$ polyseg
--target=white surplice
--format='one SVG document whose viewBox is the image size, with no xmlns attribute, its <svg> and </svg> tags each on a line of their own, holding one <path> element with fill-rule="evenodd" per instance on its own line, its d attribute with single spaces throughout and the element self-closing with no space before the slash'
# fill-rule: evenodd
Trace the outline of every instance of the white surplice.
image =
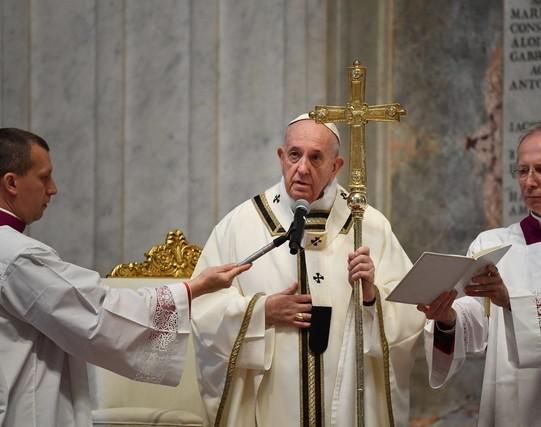
<svg viewBox="0 0 541 427">
<path fill-rule="evenodd" d="M 503 427 L 513 426 L 522 427 L 541 426 L 541 407 L 538 398 L 541 393 L 541 311 L 541 243 L 526 245 L 520 224 L 516 223 L 506 228 L 495 229 L 481 233 L 469 248 L 469 254 L 498 245 L 511 243 L 512 247 L 497 265 L 500 274 L 508 289 L 511 305 L 511 311 L 492 304 L 488 321 L 484 311 L 483 300 L 466 297 L 457 299 L 453 306 L 457 313 L 457 319 L 453 354 L 447 355 L 433 347 L 433 322 L 428 322 L 425 331 L 425 346 L 430 375 L 430 385 L 435 388 L 443 386 L 463 365 L 467 352 L 479 353 L 487 349 L 478 426 Z"/>
<path fill-rule="evenodd" d="M 252 268 L 235 279 L 232 287 L 200 298 L 194 304 L 192 321 L 198 362 L 200 386 L 209 419 L 214 422 L 224 387 L 225 374 L 231 351 L 249 301 L 258 292 L 266 293 L 256 303 L 235 370 L 222 425 L 241 427 L 293 426 L 300 426 L 299 332 L 296 328 L 276 327 L 265 329 L 265 306 L 266 296 L 281 292 L 297 281 L 297 256 L 291 256 L 287 243 L 256 260 Z M 352 291 L 348 282 L 347 255 L 353 251 L 353 228 L 344 228 L 350 214 L 346 203 L 347 193 L 334 183 L 326 189 L 324 198 L 330 198 L 327 209 L 331 208 L 325 231 L 320 234 L 305 233 L 307 276 L 313 304 L 333 307 L 329 342 L 323 358 L 324 374 L 324 414 L 326 426 L 353 426 L 355 418 L 355 357 Z M 369 206 L 363 221 L 363 245 L 368 246 L 376 268 L 375 281 L 381 293 L 386 335 L 390 345 L 391 385 L 395 421 L 397 426 L 407 425 L 409 410 L 409 380 L 414 358 L 411 350 L 423 327 L 424 317 L 412 306 L 385 302 L 384 298 L 409 269 L 411 265 L 384 216 Z M 262 219 L 252 200 L 248 200 L 233 210 L 215 227 L 201 255 L 196 272 L 210 265 L 228 262 L 237 262 L 276 238 Z M 387 416 L 380 341 L 376 307 L 364 307 L 365 426 L 387 426 Z M 282 229 L 287 230 L 293 219 L 291 207 L 293 203 L 286 192 L 282 182 L 265 191 L 265 201 Z M 323 208 L 316 203 L 311 209 Z"/>
<path fill-rule="evenodd" d="M 88 427 L 92 425 L 86 366 L 87 361 L 133 379 L 161 384 L 174 385 L 179 384 L 185 348 L 190 331 L 188 294 L 183 283 L 173 284 L 154 289 L 112 289 L 100 285 L 101 279 L 98 273 L 62 261 L 53 249 L 6 226 L 0 226 L 0 427 L 7 427 Z"/>
</svg>

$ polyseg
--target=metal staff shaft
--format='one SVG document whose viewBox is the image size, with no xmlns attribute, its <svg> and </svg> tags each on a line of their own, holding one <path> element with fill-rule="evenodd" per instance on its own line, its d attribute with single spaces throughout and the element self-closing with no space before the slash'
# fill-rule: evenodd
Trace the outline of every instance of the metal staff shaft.
<svg viewBox="0 0 541 427">
<path fill-rule="evenodd" d="M 352 213 L 354 232 L 354 251 L 362 246 L 362 223 L 367 204 L 366 199 L 366 185 L 365 160 L 364 143 L 354 147 L 352 143 L 350 150 L 351 167 L 353 172 L 351 175 L 349 185 L 350 193 L 348 199 L 348 205 Z M 364 411 L 364 338 L 362 304 L 363 297 L 362 280 L 355 280 L 353 286 L 354 315 L 355 329 L 356 369 L 356 394 L 357 426 L 364 427 L 365 416 Z M 350 128 L 350 140 L 355 141 L 364 141 L 364 126 L 360 125 L 352 125 Z"/>
<path fill-rule="evenodd" d="M 362 282 L 359 280 L 355 280 L 353 286 L 354 315 L 355 327 L 356 364 L 356 388 L 357 426 L 364 427 L 364 344 L 363 333 L 362 306 Z M 355 248 L 362 246 L 362 222 L 363 218 L 362 215 L 354 219 L 354 236 Z"/>
</svg>

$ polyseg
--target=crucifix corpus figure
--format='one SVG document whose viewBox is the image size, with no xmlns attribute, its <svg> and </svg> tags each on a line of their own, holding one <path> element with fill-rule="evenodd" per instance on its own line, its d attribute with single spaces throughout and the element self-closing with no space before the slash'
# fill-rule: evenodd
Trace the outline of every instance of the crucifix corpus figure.
<svg viewBox="0 0 541 427">
<path fill-rule="evenodd" d="M 350 85 L 350 101 L 344 106 L 316 106 L 314 111 L 310 112 L 310 116 L 318 123 L 342 122 L 349 126 L 350 140 L 350 164 L 348 205 L 352 215 L 354 231 L 354 250 L 362 246 L 362 223 L 367 204 L 365 145 L 365 125 L 370 121 L 400 121 L 401 117 L 407 113 L 400 103 L 369 106 L 364 99 L 365 95 L 366 67 L 362 66 L 359 61 L 355 60 L 352 66 L 348 67 L 348 74 Z M 364 375 L 364 341 L 363 334 L 362 295 L 361 280 L 355 280 L 353 287 L 354 315 L 355 324 L 356 380 L 356 406 L 357 426 L 365 426 L 364 401 L 365 386 Z M 389 345 L 385 334 L 381 300 L 378 288 L 376 286 L 376 308 L 380 333 L 380 341 L 383 359 L 383 376 L 389 425 L 394 425 L 393 407 L 391 399 Z"/>
</svg>

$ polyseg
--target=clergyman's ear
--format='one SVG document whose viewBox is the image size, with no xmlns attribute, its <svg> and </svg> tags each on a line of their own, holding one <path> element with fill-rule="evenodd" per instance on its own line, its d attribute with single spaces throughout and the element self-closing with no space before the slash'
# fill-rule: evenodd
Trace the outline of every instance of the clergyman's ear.
<svg viewBox="0 0 541 427">
<path fill-rule="evenodd" d="M 17 193 L 16 184 L 16 174 L 12 172 L 8 172 L 2 177 L 0 182 L 1 182 L 2 187 L 9 193 L 13 195 Z"/>
<path fill-rule="evenodd" d="M 343 167 L 345 162 L 342 156 L 337 156 L 334 163 L 334 172 L 337 173 Z"/>
</svg>

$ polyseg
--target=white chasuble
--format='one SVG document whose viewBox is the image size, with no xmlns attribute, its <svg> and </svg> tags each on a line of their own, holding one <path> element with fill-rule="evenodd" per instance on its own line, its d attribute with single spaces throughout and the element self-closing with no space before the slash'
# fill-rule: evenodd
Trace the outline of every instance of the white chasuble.
<svg viewBox="0 0 541 427">
<path fill-rule="evenodd" d="M 483 301 L 468 297 L 457 299 L 453 306 L 458 314 L 454 342 L 454 352 L 446 354 L 433 347 L 433 322 L 428 322 L 425 331 L 425 340 L 427 359 L 429 366 L 431 386 L 437 388 L 442 386 L 462 367 L 467 352 L 486 352 L 486 357 L 478 425 L 484 427 L 492 426 L 501 427 L 513 426 L 522 427 L 541 426 L 541 406 L 538 401 L 541 394 L 541 243 L 527 245 L 519 223 L 503 228 L 482 232 L 471 245 L 469 254 L 498 245 L 511 243 L 512 247 L 497 265 L 500 274 L 508 289 L 511 305 L 511 311 L 492 304 L 489 319 L 484 312 Z"/>
<path fill-rule="evenodd" d="M 329 211 L 313 207 L 307 219 L 302 251 L 296 257 L 290 254 L 287 242 L 255 261 L 252 268 L 235 279 L 232 287 L 197 299 L 194 303 L 192 320 L 199 371 L 198 375 L 207 413 L 212 426 L 218 414 L 223 426 L 248 427 L 321 425 L 328 426 L 355 426 L 355 356 L 352 293 L 347 274 L 347 254 L 353 251 L 353 234 L 346 192 L 335 184 Z M 411 266 L 410 262 L 392 232 L 389 223 L 377 210 L 368 207 L 363 224 L 363 244 L 369 247 L 376 268 L 375 280 L 382 297 L 385 330 L 390 348 L 391 379 L 390 384 L 396 425 L 407 425 L 409 406 L 409 378 L 413 361 L 412 348 L 423 327 L 424 317 L 412 306 L 390 303 L 383 300 Z M 239 261 L 268 243 L 288 229 L 293 219 L 292 203 L 282 184 L 277 184 L 259 196 L 240 205 L 228 214 L 214 229 L 201 255 L 196 272 L 210 265 Z M 314 365 L 303 348 L 303 333 L 296 328 L 286 327 L 265 328 L 265 302 L 267 296 L 284 291 L 294 283 L 304 281 L 314 306 L 332 307 L 328 345 Z M 383 426 L 387 424 L 382 355 L 376 307 L 365 307 L 363 311 L 366 384 L 365 422 L 367 426 Z M 247 327 L 233 373 L 228 379 L 227 371 L 235 341 L 243 321 Z M 319 376 L 314 392 L 304 376 L 311 372 Z M 316 421 L 306 402 L 307 387 L 315 396 L 308 399 L 315 407 Z M 245 318 L 248 304 L 257 293 L 265 294 L 256 301 Z M 224 390 L 228 393 L 226 400 L 222 401 Z"/>
<path fill-rule="evenodd" d="M 183 283 L 173 284 L 154 289 L 111 289 L 100 285 L 101 279 L 96 272 L 62 261 L 53 249 L 6 226 L 0 227 L 0 426 L 90 427 L 92 423 L 88 384 L 85 361 L 92 363 L 133 379 L 161 384 L 174 385 L 179 383 L 186 345 L 190 330 L 188 294 Z"/>
</svg>

